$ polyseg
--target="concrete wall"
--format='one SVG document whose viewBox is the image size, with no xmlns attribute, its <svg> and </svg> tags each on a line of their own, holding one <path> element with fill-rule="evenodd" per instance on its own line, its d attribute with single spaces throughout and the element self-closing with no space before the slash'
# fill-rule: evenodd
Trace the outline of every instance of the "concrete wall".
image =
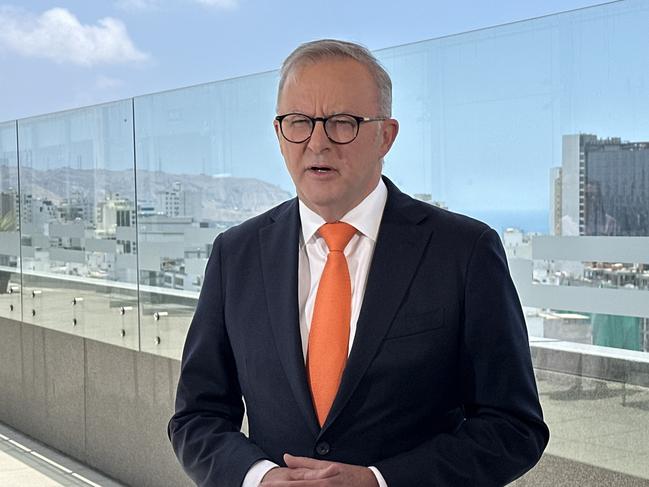
<svg viewBox="0 0 649 487">
<path fill-rule="evenodd" d="M 176 460 L 166 435 L 166 426 L 173 410 L 173 403 L 179 371 L 179 361 L 127 349 L 27 324 L 0 318 L 0 420 L 30 436 L 83 462 L 128 485 L 140 487 L 187 486 L 193 485 L 184 474 Z"/>
</svg>

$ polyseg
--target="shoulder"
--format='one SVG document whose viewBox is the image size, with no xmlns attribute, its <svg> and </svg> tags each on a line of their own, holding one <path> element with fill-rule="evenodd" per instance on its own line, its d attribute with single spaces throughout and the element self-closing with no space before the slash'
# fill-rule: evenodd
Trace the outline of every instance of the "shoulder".
<svg viewBox="0 0 649 487">
<path fill-rule="evenodd" d="M 436 262 L 441 259 L 467 283 L 471 275 L 486 275 L 493 279 L 497 276 L 505 276 L 507 267 L 506 256 L 499 234 L 486 223 L 471 217 L 434 206 L 411 198 L 411 212 L 418 214 L 419 224 L 430 229 L 427 257 Z M 473 270 L 474 274 L 469 273 Z"/>
<path fill-rule="evenodd" d="M 487 224 L 472 217 L 444 209 L 423 201 L 414 198 L 400 191 L 394 185 L 389 184 L 388 201 L 386 205 L 385 213 L 391 221 L 397 215 L 404 217 L 413 224 L 430 226 L 431 230 L 439 236 L 443 236 L 445 240 L 464 243 L 477 240 L 484 234 L 493 231 Z"/>
<path fill-rule="evenodd" d="M 465 259 L 471 258 L 478 246 L 498 247 L 500 243 L 500 238 L 497 232 L 487 224 L 469 216 L 433 206 L 422 202 L 423 205 L 427 205 L 428 219 L 433 231 L 434 238 L 441 246 L 446 248 Z"/>
<path fill-rule="evenodd" d="M 418 202 L 422 205 L 425 205 L 430 219 L 435 226 L 441 230 L 446 230 L 464 237 L 473 236 L 478 236 L 491 229 L 491 227 L 485 223 L 469 216 L 451 211 L 422 202 Z"/>
</svg>

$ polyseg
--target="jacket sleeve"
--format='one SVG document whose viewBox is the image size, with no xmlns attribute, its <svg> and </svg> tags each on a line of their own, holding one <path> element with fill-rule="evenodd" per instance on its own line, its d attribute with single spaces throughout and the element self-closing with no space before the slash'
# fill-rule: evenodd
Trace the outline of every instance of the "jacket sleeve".
<svg viewBox="0 0 649 487">
<path fill-rule="evenodd" d="M 224 301 L 225 293 L 222 277 L 222 239 L 220 234 L 216 239 L 205 272 L 205 277 L 194 316 L 190 325 L 184 348 L 176 397 L 175 412 L 168 425 L 168 432 L 174 451 L 186 473 L 199 486 L 240 486 L 249 468 L 259 460 L 267 458 L 266 454 L 240 432 L 244 409 L 235 360 L 224 321 Z"/>
<path fill-rule="evenodd" d="M 516 290 L 510 277 L 506 259 L 498 234 L 489 228 L 477 238 L 467 265 L 465 276 L 464 315 L 459 358 L 462 399 L 465 420 L 454 432 L 435 435 L 412 450 L 381 461 L 375 464 L 386 480 L 389 487 L 426 486 L 502 486 L 517 478 L 535 465 L 548 442 L 549 432 L 544 422 L 535 383 L 525 322 Z"/>
</svg>

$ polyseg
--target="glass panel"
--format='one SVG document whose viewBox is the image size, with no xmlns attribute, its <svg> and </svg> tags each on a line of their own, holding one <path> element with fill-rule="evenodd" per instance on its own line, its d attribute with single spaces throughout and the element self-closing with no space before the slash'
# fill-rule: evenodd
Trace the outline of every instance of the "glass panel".
<svg viewBox="0 0 649 487">
<path fill-rule="evenodd" d="M 20 288 L 20 251 L 19 228 L 19 199 L 16 122 L 0 123 L 0 316 L 18 320 L 22 318 L 21 311 Z"/>
<path fill-rule="evenodd" d="M 23 297 L 24 321 L 132 348 L 138 348 L 136 258 L 134 245 L 135 195 L 133 152 L 132 101 L 128 100 L 73 111 L 22 120 L 18 124 L 20 153 L 22 245 L 24 290 Z"/>
<path fill-rule="evenodd" d="M 293 186 L 283 166 L 272 124 L 274 113 L 276 73 L 267 73 L 247 77 L 135 98 L 138 223 L 142 350 L 179 358 L 203 279 L 205 265 L 215 237 L 224 230 L 268 209 L 293 196 Z"/>
</svg>

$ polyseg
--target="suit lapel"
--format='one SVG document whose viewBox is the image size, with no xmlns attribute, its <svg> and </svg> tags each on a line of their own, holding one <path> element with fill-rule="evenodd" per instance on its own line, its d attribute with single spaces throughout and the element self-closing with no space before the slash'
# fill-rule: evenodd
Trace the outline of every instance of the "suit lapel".
<svg viewBox="0 0 649 487">
<path fill-rule="evenodd" d="M 364 298 L 358 320 L 355 338 L 343 375 L 340 387 L 330 413 L 322 430 L 323 433 L 342 411 L 369 366 L 390 326 L 414 276 L 425 249 L 432 233 L 432 226 L 425 221 L 426 214 L 410 197 L 400 192 L 388 179 L 383 177 L 388 189 L 388 196 L 369 272 Z"/>
<path fill-rule="evenodd" d="M 298 254 L 300 223 L 297 200 L 296 198 L 280 209 L 276 215 L 271 217 L 275 222 L 259 230 L 263 280 L 269 312 L 269 317 L 279 357 L 291 388 L 301 411 L 310 429 L 316 435 L 319 429 L 308 386 L 300 336 L 298 302 Z"/>
</svg>

